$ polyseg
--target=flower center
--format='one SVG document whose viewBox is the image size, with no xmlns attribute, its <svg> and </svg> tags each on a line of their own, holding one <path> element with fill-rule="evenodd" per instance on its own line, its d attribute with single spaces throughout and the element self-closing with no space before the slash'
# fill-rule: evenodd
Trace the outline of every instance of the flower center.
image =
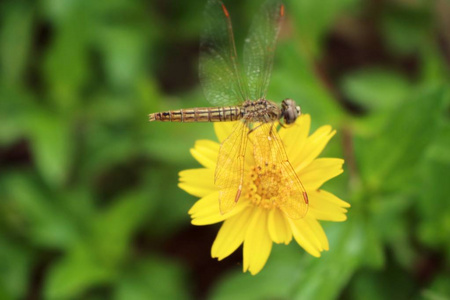
<svg viewBox="0 0 450 300">
<path fill-rule="evenodd" d="M 253 167 L 248 174 L 249 177 L 247 181 L 247 197 L 253 204 L 262 208 L 269 209 L 278 208 L 280 203 L 279 196 L 284 192 L 288 192 L 285 188 L 285 183 L 281 181 L 283 177 L 280 168 L 274 164 L 268 164 L 266 165 Z"/>
</svg>

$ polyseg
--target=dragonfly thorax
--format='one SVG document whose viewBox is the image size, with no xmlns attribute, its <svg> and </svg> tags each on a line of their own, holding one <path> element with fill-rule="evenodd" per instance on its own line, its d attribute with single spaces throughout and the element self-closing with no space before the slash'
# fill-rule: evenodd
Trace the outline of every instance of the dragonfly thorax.
<svg viewBox="0 0 450 300">
<path fill-rule="evenodd" d="M 271 101 L 264 99 L 259 99 L 255 101 L 247 100 L 242 104 L 243 110 L 243 118 L 248 120 L 252 122 L 264 122 L 262 123 L 273 122 L 279 120 L 282 115 L 281 111 L 278 105 Z"/>
<path fill-rule="evenodd" d="M 289 99 L 285 99 L 282 101 L 281 110 L 281 116 L 283 117 L 285 124 L 290 124 L 294 123 L 299 116 L 300 116 L 301 112 L 300 106 L 297 106 L 294 100 L 287 98 Z"/>
<path fill-rule="evenodd" d="M 243 118 L 252 122 L 274 122 L 283 119 L 285 124 L 290 124 L 294 123 L 296 119 L 300 116 L 301 112 L 300 107 L 296 105 L 295 101 L 291 99 L 287 99 L 283 100 L 281 104 L 281 108 L 275 103 L 269 100 L 263 99 L 259 99 L 255 101 L 247 100 L 242 105 L 242 111 L 241 111 Z"/>
</svg>

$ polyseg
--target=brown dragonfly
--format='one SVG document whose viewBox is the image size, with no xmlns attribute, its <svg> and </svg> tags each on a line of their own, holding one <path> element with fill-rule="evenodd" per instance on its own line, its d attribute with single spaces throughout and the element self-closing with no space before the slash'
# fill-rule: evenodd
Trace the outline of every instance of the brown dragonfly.
<svg viewBox="0 0 450 300">
<path fill-rule="evenodd" d="M 219 196 L 220 210 L 222 214 L 231 211 L 240 198 L 245 182 L 245 159 L 248 141 L 253 144 L 253 156 L 256 166 L 260 169 L 271 167 L 279 180 L 273 180 L 273 176 L 264 176 L 263 171 L 259 172 L 259 181 L 264 181 L 265 189 L 281 182 L 288 187 L 288 192 L 265 200 L 276 202 L 270 204 L 279 208 L 289 217 L 295 219 L 304 217 L 308 208 L 308 197 L 306 191 L 289 161 L 281 139 L 277 132 L 277 124 L 281 120 L 283 126 L 294 123 L 300 113 L 300 107 L 291 99 L 282 100 L 281 106 L 265 98 L 269 83 L 277 40 L 284 14 L 284 6 L 280 0 L 270 0 L 264 3 L 254 19 L 244 46 L 244 73 L 239 69 L 230 14 L 223 3 L 218 0 L 208 0 L 205 10 L 206 28 L 201 38 L 199 72 L 201 81 L 206 98 L 214 107 L 183 109 L 153 113 L 149 115 L 149 121 L 192 122 L 223 122 L 236 121 L 230 136 L 222 142 L 215 172 L 215 184 L 220 189 Z"/>
</svg>

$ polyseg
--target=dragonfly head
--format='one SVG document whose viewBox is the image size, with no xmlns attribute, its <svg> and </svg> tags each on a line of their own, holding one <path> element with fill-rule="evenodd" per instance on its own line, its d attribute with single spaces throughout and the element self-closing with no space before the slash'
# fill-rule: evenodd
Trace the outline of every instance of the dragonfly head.
<svg viewBox="0 0 450 300">
<path fill-rule="evenodd" d="M 299 117 L 301 113 L 301 111 L 300 106 L 297 106 L 294 100 L 287 98 L 289 99 L 285 99 L 282 101 L 281 110 L 282 116 L 284 120 L 285 124 L 291 124 L 295 122 L 298 116 Z"/>
</svg>

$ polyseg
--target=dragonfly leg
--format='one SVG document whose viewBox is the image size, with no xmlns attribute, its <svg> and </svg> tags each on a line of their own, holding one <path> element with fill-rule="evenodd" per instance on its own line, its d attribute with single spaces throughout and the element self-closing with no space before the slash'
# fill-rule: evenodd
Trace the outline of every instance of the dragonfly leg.
<svg viewBox="0 0 450 300">
<path fill-rule="evenodd" d="M 256 127 L 253 128 L 248 131 L 247 135 L 249 135 L 258 128 L 262 126 L 264 123 L 262 123 Z"/>
</svg>

